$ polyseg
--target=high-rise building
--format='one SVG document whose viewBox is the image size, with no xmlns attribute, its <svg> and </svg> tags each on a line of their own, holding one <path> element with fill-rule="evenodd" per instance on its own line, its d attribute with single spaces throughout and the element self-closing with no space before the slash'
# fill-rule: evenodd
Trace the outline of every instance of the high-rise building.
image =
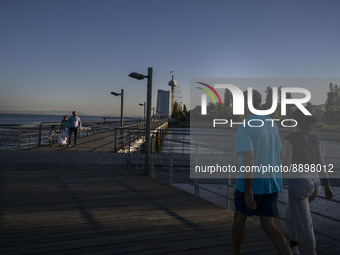
<svg viewBox="0 0 340 255">
<path fill-rule="evenodd" d="M 156 115 L 158 117 L 169 117 L 170 115 L 170 91 L 162 90 L 158 90 L 157 96 Z"/>
</svg>

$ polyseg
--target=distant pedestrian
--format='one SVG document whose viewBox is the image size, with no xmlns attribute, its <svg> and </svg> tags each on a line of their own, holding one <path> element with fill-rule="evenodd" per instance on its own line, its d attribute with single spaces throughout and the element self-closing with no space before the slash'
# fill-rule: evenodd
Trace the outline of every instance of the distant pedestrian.
<svg viewBox="0 0 340 255">
<path fill-rule="evenodd" d="M 288 191 L 289 201 L 287 211 L 287 228 L 289 233 L 291 250 L 293 254 L 310 255 L 317 255 L 316 244 L 309 204 L 317 197 L 320 191 L 320 179 L 317 171 L 310 171 L 308 172 L 298 171 L 288 176 Z M 292 133 L 285 137 L 286 143 L 285 165 L 289 165 L 293 164 L 298 166 L 299 164 L 310 167 L 320 165 L 325 166 L 324 159 L 321 150 L 320 144 L 317 138 L 309 133 L 316 122 L 316 118 L 312 116 L 306 116 L 299 110 L 295 110 L 293 117 L 298 123 L 298 131 Z M 327 200 L 332 200 L 333 194 L 329 183 L 327 171 L 322 171 L 320 174 L 324 181 L 325 196 Z"/>
<path fill-rule="evenodd" d="M 70 132 L 70 120 L 68 120 L 68 116 L 66 115 L 65 115 L 60 125 L 60 137 L 59 142 L 60 146 L 67 145 L 68 139 Z"/>
<path fill-rule="evenodd" d="M 52 124 L 51 129 L 49 133 L 49 138 L 48 136 L 50 146 L 53 147 L 54 147 L 54 144 L 57 138 L 57 134 L 55 129 L 55 125 L 53 125 Z"/>
<path fill-rule="evenodd" d="M 232 240 L 235 255 L 240 255 L 246 228 L 246 221 L 248 216 L 259 215 L 262 227 L 265 232 L 272 241 L 279 254 L 283 255 L 287 255 L 291 254 L 288 244 L 284 236 L 274 223 L 274 218 L 278 216 L 277 202 L 278 192 L 282 190 L 282 184 L 281 173 L 269 172 L 263 173 L 247 171 L 240 173 L 236 183 L 234 198 L 235 204 L 234 220 L 232 230 Z M 242 168 L 254 169 L 253 167 L 259 167 L 263 165 L 270 165 L 273 167 L 280 166 L 280 156 L 281 144 L 277 126 L 272 122 L 270 117 L 266 116 L 251 115 L 247 104 L 245 104 L 246 114 L 247 118 L 244 121 L 245 125 L 239 125 L 237 130 L 236 145 L 236 151 L 239 156 L 240 171 Z M 253 106 L 258 110 L 262 99 L 261 94 L 257 91 L 253 89 L 252 98 Z M 249 124 L 252 121 L 257 121 L 262 120 L 263 125 L 254 127 Z M 245 101 L 247 103 L 248 93 L 244 91 Z"/>
<path fill-rule="evenodd" d="M 80 132 L 82 128 L 81 119 L 77 116 L 77 112 L 75 111 L 73 111 L 72 114 L 74 116 L 70 117 L 70 124 L 69 141 L 69 147 L 71 147 L 71 143 L 72 133 L 74 133 L 74 146 L 77 146 L 77 144 L 78 128 Z"/>
</svg>

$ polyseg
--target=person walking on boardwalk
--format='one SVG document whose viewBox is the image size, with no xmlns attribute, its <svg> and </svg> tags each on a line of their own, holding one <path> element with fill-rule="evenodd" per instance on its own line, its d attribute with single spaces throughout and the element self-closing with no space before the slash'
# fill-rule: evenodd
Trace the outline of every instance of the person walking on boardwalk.
<svg viewBox="0 0 340 255">
<path fill-rule="evenodd" d="M 59 141 L 60 146 L 66 145 L 69 136 L 70 130 L 70 120 L 68 120 L 68 116 L 66 115 L 65 115 L 60 125 L 60 133 L 61 133 Z"/>
<path fill-rule="evenodd" d="M 54 147 L 54 144 L 57 138 L 57 134 L 55 129 L 55 125 L 53 125 L 52 124 L 51 129 L 49 133 L 49 138 L 48 136 L 50 146 L 53 147 Z"/>
<path fill-rule="evenodd" d="M 241 254 L 241 249 L 245 234 L 246 220 L 248 216 L 258 215 L 260 217 L 262 228 L 272 241 L 279 254 L 291 254 L 289 246 L 284 236 L 274 223 L 274 217 L 278 217 L 278 211 L 276 203 L 277 202 L 278 192 L 282 190 L 282 182 L 281 173 L 269 172 L 264 174 L 257 172 L 244 172 L 239 175 L 236 184 L 234 196 L 235 206 L 234 219 L 232 229 L 232 240 L 235 255 Z M 236 147 L 236 151 L 239 156 L 239 162 L 240 167 L 251 169 L 253 165 L 258 167 L 262 165 L 281 166 L 280 157 L 281 145 L 280 138 L 277 127 L 270 117 L 267 116 L 251 115 L 246 103 L 245 103 L 246 117 L 244 125 L 240 124 L 237 130 Z M 252 95 L 252 100 L 254 108 L 259 109 L 262 99 L 261 94 L 254 89 Z M 253 127 L 249 125 L 253 121 L 257 126 L 260 119 L 264 124 L 260 127 Z M 244 92 L 245 100 L 247 103 L 247 92 Z"/>
<path fill-rule="evenodd" d="M 288 175 L 288 194 L 289 200 L 286 218 L 287 227 L 289 234 L 291 250 L 293 254 L 310 255 L 317 255 L 316 244 L 314 233 L 313 224 L 310 211 L 309 203 L 313 201 L 318 195 L 320 191 L 320 182 L 319 173 L 316 171 L 302 172 L 298 171 Z M 311 166 L 309 167 L 320 165 L 325 166 L 320 144 L 317 138 L 309 133 L 312 129 L 313 125 L 318 121 L 314 116 L 306 116 L 299 110 L 295 110 L 293 117 L 297 122 L 297 132 L 294 132 L 285 137 L 286 144 L 286 150 L 284 164 L 289 165 L 293 164 L 297 165 L 301 164 Z M 325 195 L 327 200 L 331 200 L 333 196 L 330 186 L 327 172 L 322 171 L 320 174 L 324 181 Z"/>
<path fill-rule="evenodd" d="M 77 116 L 77 112 L 73 110 L 72 115 L 70 118 L 70 124 L 69 141 L 69 147 L 71 147 L 71 143 L 72 133 L 74 133 L 74 146 L 78 145 L 77 144 L 77 142 L 78 128 L 80 132 L 82 128 L 81 119 Z"/>
</svg>

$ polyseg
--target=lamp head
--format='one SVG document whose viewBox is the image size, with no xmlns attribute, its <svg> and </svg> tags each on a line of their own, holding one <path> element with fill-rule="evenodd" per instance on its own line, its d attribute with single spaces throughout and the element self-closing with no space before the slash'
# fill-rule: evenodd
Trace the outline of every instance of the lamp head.
<svg viewBox="0 0 340 255">
<path fill-rule="evenodd" d="M 117 96 L 122 95 L 120 93 L 112 92 L 111 93 L 112 95 Z"/>
<path fill-rule="evenodd" d="M 129 76 L 130 77 L 138 80 L 142 80 L 148 76 L 146 76 L 144 75 L 139 73 L 133 72 L 134 73 L 130 73 Z"/>
</svg>

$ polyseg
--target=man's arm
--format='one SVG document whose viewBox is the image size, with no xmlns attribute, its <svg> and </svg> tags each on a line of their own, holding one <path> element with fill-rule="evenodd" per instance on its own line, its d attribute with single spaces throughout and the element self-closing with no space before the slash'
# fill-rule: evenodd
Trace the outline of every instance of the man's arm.
<svg viewBox="0 0 340 255">
<path fill-rule="evenodd" d="M 82 123 L 80 118 L 78 116 L 79 120 L 79 129 L 81 132 L 82 127 Z"/>
<path fill-rule="evenodd" d="M 253 196 L 252 188 L 253 178 L 253 174 L 250 170 L 250 172 L 247 173 L 246 171 L 244 174 L 244 182 L 245 196 L 245 200 L 247 207 L 253 210 L 255 210 L 257 206 Z M 250 167 L 254 165 L 254 153 L 251 151 L 246 151 L 244 152 L 243 153 L 243 160 L 242 164 L 244 167 L 249 166 L 251 166 Z"/>
</svg>

